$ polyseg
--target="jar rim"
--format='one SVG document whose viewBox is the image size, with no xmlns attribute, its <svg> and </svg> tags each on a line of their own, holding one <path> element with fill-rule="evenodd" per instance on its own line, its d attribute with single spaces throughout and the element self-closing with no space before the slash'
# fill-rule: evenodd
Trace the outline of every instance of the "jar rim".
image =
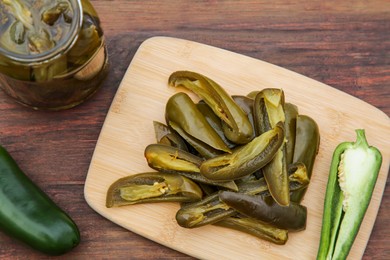
<svg viewBox="0 0 390 260">
<path fill-rule="evenodd" d="M 54 59 L 62 53 L 70 49 L 74 45 L 78 38 L 79 32 L 82 26 L 83 20 L 83 10 L 81 0 L 68 0 L 72 5 L 74 12 L 74 17 L 77 19 L 73 19 L 69 32 L 65 40 L 58 45 L 48 51 L 41 53 L 33 55 L 19 54 L 8 50 L 0 46 L 0 54 L 13 61 L 13 62 L 33 64 L 38 64 L 42 63 L 47 62 Z"/>
</svg>

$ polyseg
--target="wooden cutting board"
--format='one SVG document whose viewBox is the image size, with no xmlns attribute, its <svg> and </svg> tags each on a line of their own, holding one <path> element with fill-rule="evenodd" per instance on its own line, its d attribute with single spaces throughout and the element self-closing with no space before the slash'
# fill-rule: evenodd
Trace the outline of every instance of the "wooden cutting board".
<svg viewBox="0 0 390 260">
<path fill-rule="evenodd" d="M 390 154 L 390 120 L 384 113 L 372 106 L 354 97 L 319 82 L 285 69 L 262 61 L 213 47 L 185 40 L 163 37 L 155 37 L 143 42 L 133 59 L 114 98 L 103 127 L 92 159 L 85 184 L 85 197 L 88 204 L 97 212 L 111 221 L 131 231 L 169 247 L 195 257 L 205 259 L 315 259 L 318 249 L 321 227 L 324 196 L 332 154 L 338 143 L 345 141 L 356 141 L 355 129 L 364 128 L 369 144 L 378 147 L 382 153 L 383 159 L 381 170 L 369 208 L 350 254 L 350 259 L 360 259 L 363 254 L 376 218 L 388 174 Z M 264 88 L 281 88 L 285 91 L 286 101 L 298 105 L 300 114 L 305 114 L 315 119 L 320 128 L 321 142 L 310 185 L 302 204 L 308 207 L 307 227 L 305 231 L 289 234 L 289 239 L 286 245 L 278 246 L 243 233 L 216 226 L 207 226 L 195 229 L 184 229 L 176 224 L 175 215 L 179 207 L 177 203 L 152 204 L 136 205 L 109 209 L 105 207 L 105 198 L 108 187 L 119 178 L 132 174 L 150 171 L 143 154 L 145 146 L 155 142 L 153 121 L 164 122 L 164 114 L 165 104 L 169 97 L 178 91 L 186 91 L 167 86 L 167 81 L 170 74 L 178 70 L 190 70 L 206 75 L 220 84 L 232 95 L 245 95 L 254 90 L 260 90 Z"/>
</svg>

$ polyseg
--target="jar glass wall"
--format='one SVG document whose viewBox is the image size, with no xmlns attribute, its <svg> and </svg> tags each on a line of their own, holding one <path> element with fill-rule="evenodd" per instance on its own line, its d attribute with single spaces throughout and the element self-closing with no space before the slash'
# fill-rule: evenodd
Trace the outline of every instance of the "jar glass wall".
<svg viewBox="0 0 390 260">
<path fill-rule="evenodd" d="M 90 2 L 85 0 L 0 0 L 0 88 L 20 103 L 35 109 L 43 109 L 58 110 L 73 107 L 81 103 L 95 93 L 108 71 L 108 57 L 103 33 L 98 16 Z"/>
</svg>

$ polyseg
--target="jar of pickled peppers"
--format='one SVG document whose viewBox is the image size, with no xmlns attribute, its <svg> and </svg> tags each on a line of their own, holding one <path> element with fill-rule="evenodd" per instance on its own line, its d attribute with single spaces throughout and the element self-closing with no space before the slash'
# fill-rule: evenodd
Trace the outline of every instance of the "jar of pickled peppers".
<svg viewBox="0 0 390 260">
<path fill-rule="evenodd" d="M 96 92 L 108 71 L 108 57 L 103 33 L 98 16 L 91 3 L 87 0 L 0 0 L 0 88 L 19 103 L 35 109 L 61 110 L 73 107 L 83 102 Z"/>
</svg>

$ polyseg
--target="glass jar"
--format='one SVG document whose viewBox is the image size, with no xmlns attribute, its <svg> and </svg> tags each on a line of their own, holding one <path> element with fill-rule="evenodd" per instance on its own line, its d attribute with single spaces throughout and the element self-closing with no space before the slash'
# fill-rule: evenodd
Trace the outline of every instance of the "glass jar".
<svg viewBox="0 0 390 260">
<path fill-rule="evenodd" d="M 108 57 L 103 33 L 98 16 L 90 2 L 85 0 L 0 0 L 0 87 L 6 93 L 20 103 L 35 109 L 61 110 L 73 107 L 81 103 L 95 93 L 108 71 Z"/>
</svg>

